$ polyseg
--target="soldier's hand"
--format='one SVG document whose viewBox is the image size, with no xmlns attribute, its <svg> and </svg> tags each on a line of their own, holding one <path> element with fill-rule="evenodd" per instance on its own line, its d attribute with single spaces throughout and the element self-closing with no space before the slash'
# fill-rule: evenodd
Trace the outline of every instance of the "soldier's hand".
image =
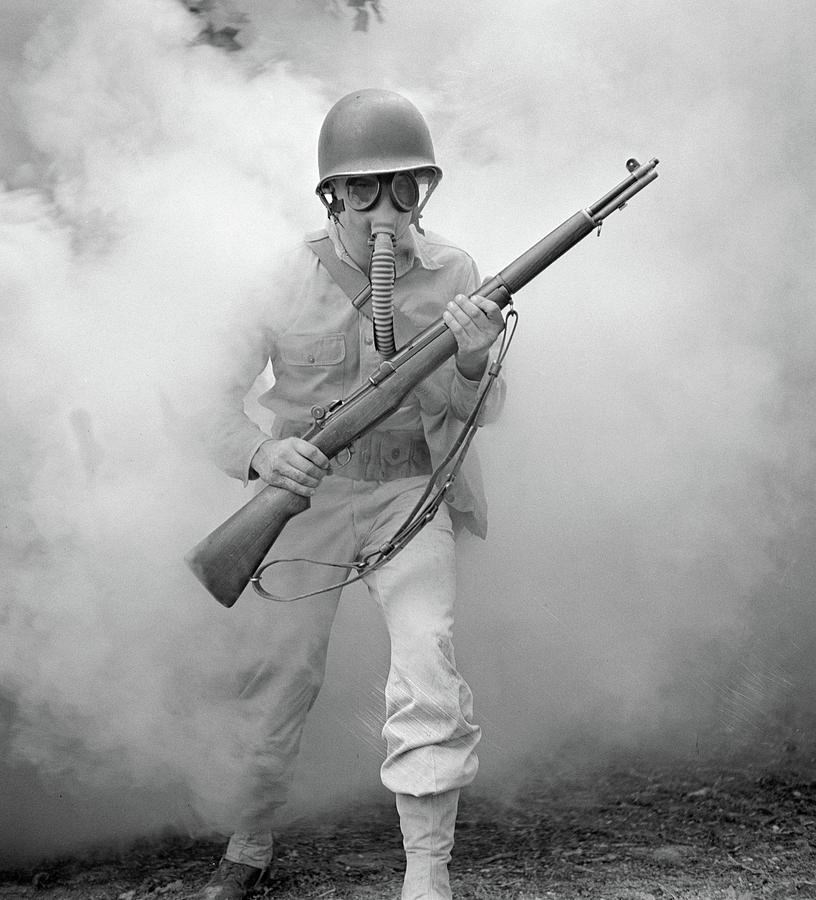
<svg viewBox="0 0 816 900">
<path fill-rule="evenodd" d="M 469 297 L 460 293 L 448 303 L 443 314 L 443 320 L 456 339 L 458 347 L 456 355 L 457 367 L 464 376 L 472 380 L 478 380 L 484 372 L 488 359 L 488 351 L 504 328 L 505 324 L 500 307 L 494 302 L 479 295 Z"/>
<path fill-rule="evenodd" d="M 302 496 L 312 496 L 322 479 L 327 473 L 330 464 L 328 459 L 319 448 L 309 442 L 297 437 L 291 437 L 281 440 L 270 440 L 262 443 L 252 458 L 251 467 L 266 483 L 285 489 Z"/>
</svg>

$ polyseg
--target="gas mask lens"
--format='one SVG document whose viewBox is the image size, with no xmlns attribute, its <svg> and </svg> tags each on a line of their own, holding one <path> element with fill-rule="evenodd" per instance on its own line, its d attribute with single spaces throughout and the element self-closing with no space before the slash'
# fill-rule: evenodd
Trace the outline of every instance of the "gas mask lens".
<svg viewBox="0 0 816 900">
<path fill-rule="evenodd" d="M 411 211 L 419 203 L 419 189 L 417 180 L 412 172 L 399 172 L 392 174 L 352 176 L 346 179 L 346 186 L 349 206 L 358 211 L 365 211 L 375 206 L 379 201 L 384 185 L 387 185 L 394 206 L 405 213 Z"/>
</svg>

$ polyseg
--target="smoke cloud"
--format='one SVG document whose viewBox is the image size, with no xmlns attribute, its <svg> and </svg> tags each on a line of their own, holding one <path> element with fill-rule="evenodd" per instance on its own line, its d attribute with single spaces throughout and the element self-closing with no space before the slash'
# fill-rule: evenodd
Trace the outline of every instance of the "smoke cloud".
<svg viewBox="0 0 816 900">
<path fill-rule="evenodd" d="M 478 434 L 492 514 L 488 541 L 462 539 L 457 654 L 485 730 L 482 785 L 501 784 L 525 761 L 581 745 L 590 757 L 620 744 L 714 753 L 714 747 L 812 740 L 814 535 L 814 247 L 813 12 L 809 4 L 624 2 L 390 3 L 359 32 L 351 9 L 314 2 L 237 0 L 227 11 L 240 26 L 236 53 L 198 40 L 205 20 L 174 0 L 5 2 L 0 71 L 10 91 L 0 104 L 0 247 L 3 495 L 0 726 L 3 862 L 173 827 L 199 832 L 228 827 L 224 788 L 234 776 L 232 747 L 244 727 L 228 702 L 243 652 L 264 639 L 205 595 L 181 563 L 184 552 L 246 499 L 243 489 L 197 459 L 184 424 L 219 353 L 218 329 L 240 304 L 264 291 L 277 254 L 322 220 L 313 191 L 316 135 L 327 107 L 349 89 L 377 85 L 403 91 L 426 113 L 445 175 L 424 222 L 468 248 L 488 275 L 624 178 L 626 158 L 661 158 L 659 179 L 516 298 L 521 323 L 507 367 L 510 395 L 503 420 Z M 376 793 L 387 641 L 376 613 L 361 591 L 351 590 L 341 607 L 326 686 L 309 723 L 291 815 Z"/>
</svg>

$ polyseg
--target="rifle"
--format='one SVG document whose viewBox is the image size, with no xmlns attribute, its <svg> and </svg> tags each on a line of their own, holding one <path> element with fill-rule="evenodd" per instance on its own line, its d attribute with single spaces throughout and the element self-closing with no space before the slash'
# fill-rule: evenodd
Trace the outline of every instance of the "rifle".
<svg viewBox="0 0 816 900">
<path fill-rule="evenodd" d="M 396 410 L 410 390 L 455 353 L 457 346 L 454 336 L 441 318 L 421 332 L 389 359 L 382 362 L 353 394 L 326 407 L 314 407 L 311 411 L 315 423 L 301 436 L 316 446 L 329 458 L 334 457 Z M 232 607 L 251 580 L 289 519 L 310 507 L 310 499 L 269 484 L 186 554 L 185 560 L 197 578 L 223 606 Z M 495 302 L 501 308 L 508 306 L 514 294 L 552 263 L 595 229 L 613 212 L 623 208 L 631 198 L 657 177 L 657 158 L 641 165 L 635 158 L 626 162 L 629 176 L 588 208 L 581 209 L 494 276 L 488 279 L 474 292 Z"/>
</svg>

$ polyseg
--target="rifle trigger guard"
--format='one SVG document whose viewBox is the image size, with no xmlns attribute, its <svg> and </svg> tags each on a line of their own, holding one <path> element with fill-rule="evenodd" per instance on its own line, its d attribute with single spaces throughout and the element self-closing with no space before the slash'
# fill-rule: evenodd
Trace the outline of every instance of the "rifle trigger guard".
<svg viewBox="0 0 816 900">
<path fill-rule="evenodd" d="M 348 446 L 341 449 L 331 460 L 331 465 L 334 467 L 341 468 L 349 464 L 351 460 L 353 451 Z M 345 453 L 346 455 L 344 460 L 340 461 L 340 456 Z"/>
</svg>

